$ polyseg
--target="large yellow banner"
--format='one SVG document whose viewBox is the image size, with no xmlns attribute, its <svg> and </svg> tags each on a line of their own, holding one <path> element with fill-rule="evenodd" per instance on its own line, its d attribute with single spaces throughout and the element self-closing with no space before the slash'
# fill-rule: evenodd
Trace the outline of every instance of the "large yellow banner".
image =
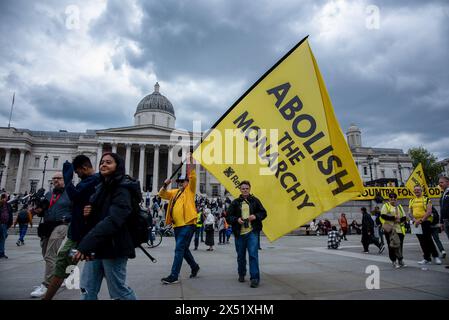
<svg viewBox="0 0 449 320">
<path fill-rule="evenodd" d="M 389 197 L 389 193 L 394 192 L 398 197 L 398 199 L 410 199 L 415 197 L 412 191 L 411 191 L 406 187 L 365 187 L 363 192 L 359 196 L 352 199 L 353 200 L 371 200 L 375 199 L 376 195 L 379 194 L 386 201 Z M 439 198 L 441 195 L 441 191 L 439 187 L 428 187 L 428 198 Z"/>
<path fill-rule="evenodd" d="M 408 179 L 406 183 L 406 187 L 413 193 L 413 190 L 416 185 L 420 185 L 422 188 L 423 192 L 425 196 L 428 196 L 429 194 L 428 186 L 426 181 L 422 165 L 420 162 L 415 168 L 414 170 Z"/>
<path fill-rule="evenodd" d="M 351 153 L 333 111 L 332 105 L 317 64 L 306 37 L 287 54 L 243 95 L 212 128 L 193 155 L 205 168 L 219 180 L 235 198 L 240 194 L 238 186 L 242 180 L 250 180 L 252 188 L 250 192 L 260 199 L 267 211 L 268 216 L 264 221 L 264 231 L 270 242 L 296 229 L 323 213 L 359 195 L 363 190 L 363 185 Z"/>
</svg>

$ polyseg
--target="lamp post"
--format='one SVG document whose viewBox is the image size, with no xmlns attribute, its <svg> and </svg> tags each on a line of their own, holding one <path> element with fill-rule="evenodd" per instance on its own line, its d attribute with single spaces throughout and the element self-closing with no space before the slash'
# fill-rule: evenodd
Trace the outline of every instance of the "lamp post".
<svg viewBox="0 0 449 320">
<path fill-rule="evenodd" d="M 367 158 L 370 171 L 370 178 L 371 180 L 370 179 L 371 183 L 373 180 L 372 169 L 373 161 L 373 157 L 370 155 L 369 154 Z"/>
<path fill-rule="evenodd" d="M 46 168 L 46 164 L 49 157 L 48 158 L 48 154 L 47 153 L 44 157 L 44 167 L 43 171 L 42 184 L 41 188 L 43 189 L 45 177 Z"/>
<path fill-rule="evenodd" d="M 399 162 L 398 166 L 400 178 L 400 182 L 401 186 L 403 185 L 402 174 L 402 166 Z"/>
</svg>

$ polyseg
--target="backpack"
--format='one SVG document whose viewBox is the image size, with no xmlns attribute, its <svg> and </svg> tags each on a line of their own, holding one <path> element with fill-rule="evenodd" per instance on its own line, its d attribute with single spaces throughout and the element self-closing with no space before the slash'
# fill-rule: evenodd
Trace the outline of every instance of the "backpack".
<svg viewBox="0 0 449 320">
<path fill-rule="evenodd" d="M 432 215 L 433 219 L 431 223 L 433 225 L 435 225 L 439 223 L 440 219 L 439 213 L 438 212 L 434 206 L 432 206 Z"/>
<path fill-rule="evenodd" d="M 28 216 L 28 212 L 26 210 L 22 210 L 18 213 L 17 222 L 20 224 L 27 224 L 29 221 Z"/>
<path fill-rule="evenodd" d="M 142 243 L 146 243 L 148 239 L 148 230 L 149 228 L 148 217 L 145 210 L 140 207 L 140 205 L 142 198 L 142 194 L 139 192 L 132 192 L 131 198 L 132 206 L 132 212 L 128 218 L 127 224 L 129 232 L 130 232 L 134 247 L 139 247 Z"/>
<path fill-rule="evenodd" d="M 139 247 L 143 252 L 154 264 L 157 260 L 153 257 L 142 247 L 142 243 L 146 243 L 148 240 L 148 235 L 150 226 L 148 222 L 148 216 L 146 211 L 139 206 L 142 200 L 142 194 L 140 191 L 140 182 L 136 181 L 139 183 L 138 192 L 131 192 L 132 211 L 127 221 L 127 226 L 131 236 L 133 242 L 134 248 Z"/>
</svg>

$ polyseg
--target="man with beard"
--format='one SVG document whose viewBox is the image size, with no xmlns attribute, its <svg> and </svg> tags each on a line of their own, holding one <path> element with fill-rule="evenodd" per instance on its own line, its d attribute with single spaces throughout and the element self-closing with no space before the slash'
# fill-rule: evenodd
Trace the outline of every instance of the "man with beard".
<svg viewBox="0 0 449 320">
<path fill-rule="evenodd" d="M 63 241 L 67 234 L 68 226 L 71 220 L 72 210 L 72 203 L 65 190 L 63 176 L 61 172 L 56 172 L 52 178 L 53 188 L 53 192 L 48 192 L 45 196 L 45 200 L 41 201 L 35 209 L 35 212 L 38 216 L 43 217 L 43 223 L 39 223 L 38 234 L 41 239 L 40 243 L 42 249 L 42 253 L 45 263 L 45 269 L 44 280 L 41 285 L 35 288 L 31 293 L 31 297 L 39 298 L 45 295 L 51 279 L 54 274 L 58 251 Z"/>
</svg>

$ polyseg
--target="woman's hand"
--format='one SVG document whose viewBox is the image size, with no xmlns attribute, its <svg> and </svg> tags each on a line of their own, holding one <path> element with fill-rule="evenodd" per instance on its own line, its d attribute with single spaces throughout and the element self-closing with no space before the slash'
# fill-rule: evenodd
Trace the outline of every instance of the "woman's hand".
<svg viewBox="0 0 449 320">
<path fill-rule="evenodd" d="M 92 210 L 92 206 L 90 205 L 88 205 L 84 207 L 83 212 L 84 217 L 88 217 L 91 213 Z"/>
</svg>

